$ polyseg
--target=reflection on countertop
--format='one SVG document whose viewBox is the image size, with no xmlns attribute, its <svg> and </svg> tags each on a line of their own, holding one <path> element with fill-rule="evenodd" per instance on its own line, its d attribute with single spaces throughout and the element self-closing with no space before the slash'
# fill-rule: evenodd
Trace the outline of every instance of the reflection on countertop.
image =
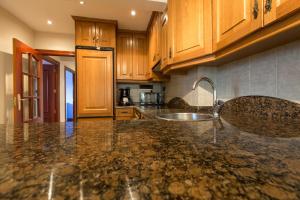
<svg viewBox="0 0 300 200">
<path fill-rule="evenodd" d="M 300 129 L 294 130 L 291 137 L 280 137 L 262 134 L 267 129 L 259 123 L 253 123 L 253 130 L 257 130 L 255 134 L 239 128 L 227 118 L 215 121 L 189 122 L 171 122 L 152 119 L 129 121 L 103 121 L 91 122 L 87 121 L 74 123 L 30 124 L 19 126 L 0 125 L 0 199 L 175 199 L 296 199 L 300 199 Z M 144 108 L 145 112 L 151 113 L 175 111 L 172 109 L 156 109 Z M 289 136 L 291 129 L 281 129 L 281 134 Z"/>
</svg>

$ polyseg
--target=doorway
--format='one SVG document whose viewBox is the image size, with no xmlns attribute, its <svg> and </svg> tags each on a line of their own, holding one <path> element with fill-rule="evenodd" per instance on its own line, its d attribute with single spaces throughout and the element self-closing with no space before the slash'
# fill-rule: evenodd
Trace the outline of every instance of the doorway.
<svg viewBox="0 0 300 200">
<path fill-rule="evenodd" d="M 67 67 L 65 67 L 65 114 L 66 120 L 67 122 L 72 121 L 74 121 L 75 117 L 75 104 L 74 100 L 75 94 L 75 71 Z"/>
<path fill-rule="evenodd" d="M 60 63 L 52 58 L 50 57 L 43 57 L 43 63 L 42 61 L 43 67 L 43 121 L 46 122 L 59 122 L 59 109 L 59 102 L 60 98 L 59 91 L 59 69 Z"/>
<path fill-rule="evenodd" d="M 49 121 L 64 121 L 65 115 L 64 116 L 65 109 L 58 109 L 63 108 L 64 104 L 64 86 L 63 88 L 64 81 L 60 81 L 64 77 L 63 70 L 59 65 L 65 66 L 64 61 L 60 60 L 62 63 L 57 62 L 55 58 L 50 59 L 54 57 L 66 57 L 74 59 L 76 53 L 72 51 L 60 51 L 52 50 L 34 49 L 15 38 L 13 40 L 13 109 L 13 123 L 17 124 L 20 123 L 27 123 Z M 52 73 L 49 67 L 45 67 L 45 71 L 50 74 L 45 84 L 44 83 L 44 73 L 43 64 L 48 64 L 52 66 Z M 44 118 L 44 114 L 49 115 L 44 111 L 44 104 L 49 105 L 49 107 L 45 107 L 49 112 L 54 111 L 50 116 Z M 51 56 L 51 58 L 45 57 L 46 56 Z M 74 114 L 77 110 L 73 110 Z M 49 91 L 44 93 L 44 90 Z M 43 86 L 48 84 L 48 86 Z M 60 89 L 60 84 L 62 88 Z M 53 83 L 49 82 L 53 81 Z"/>
</svg>

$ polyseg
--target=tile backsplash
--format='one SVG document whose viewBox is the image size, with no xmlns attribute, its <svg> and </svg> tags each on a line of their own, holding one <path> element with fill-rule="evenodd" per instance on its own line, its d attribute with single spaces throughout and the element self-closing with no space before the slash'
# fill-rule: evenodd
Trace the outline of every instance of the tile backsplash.
<svg viewBox="0 0 300 200">
<path fill-rule="evenodd" d="M 118 91 L 117 92 L 117 97 L 119 100 L 119 89 L 124 88 L 122 89 L 129 88 L 130 88 L 130 96 L 133 102 L 135 103 L 139 103 L 140 99 L 140 92 L 150 92 L 151 90 L 156 93 L 161 93 L 163 90 L 164 85 L 161 83 L 147 83 L 139 84 L 131 83 L 133 84 L 118 83 L 117 86 Z M 140 89 L 140 85 L 152 85 L 153 87 L 153 89 Z"/>
<path fill-rule="evenodd" d="M 206 76 L 210 78 L 215 82 L 217 90 L 217 98 L 225 101 L 236 97 L 248 95 L 259 95 L 276 97 L 300 103 L 300 40 L 251 56 L 220 66 L 200 66 L 192 69 L 185 75 L 172 75 L 170 81 L 166 85 L 166 102 L 174 97 L 180 97 L 187 101 L 191 105 L 207 106 L 212 104 L 212 90 L 207 83 L 201 83 L 197 90 L 193 91 L 192 86 L 193 82 L 202 76 Z"/>
</svg>

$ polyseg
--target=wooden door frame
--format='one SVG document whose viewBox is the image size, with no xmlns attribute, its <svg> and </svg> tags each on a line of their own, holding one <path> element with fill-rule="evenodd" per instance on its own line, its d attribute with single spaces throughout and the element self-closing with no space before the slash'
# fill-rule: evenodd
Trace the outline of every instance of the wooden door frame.
<svg viewBox="0 0 300 200">
<path fill-rule="evenodd" d="M 43 55 L 42 60 L 45 60 L 50 63 L 56 68 L 56 72 L 57 76 L 55 82 L 56 80 L 56 92 L 57 96 L 56 101 L 56 120 L 57 118 L 56 122 L 60 122 L 60 62 L 59 62 L 52 58 L 48 56 L 44 56 Z M 43 63 L 42 65 L 44 66 Z"/>
<path fill-rule="evenodd" d="M 20 76 L 23 75 L 19 73 L 19 68 L 21 65 L 20 57 L 20 52 L 24 52 L 38 55 L 38 58 L 42 60 L 44 55 L 45 56 L 58 56 L 71 57 L 75 57 L 75 51 L 62 51 L 56 50 L 38 49 L 34 49 L 28 45 L 19 40 L 15 38 L 13 38 L 13 74 L 14 72 L 13 79 L 13 99 L 14 103 L 13 116 L 14 122 L 12 123 L 23 123 L 22 117 L 17 109 L 16 110 L 17 104 L 17 99 L 16 95 L 22 88 L 22 83 L 19 81 L 15 79 Z M 40 81 L 38 87 L 40 88 L 40 92 L 39 97 L 41 103 L 39 103 L 39 111 L 40 117 L 42 122 L 43 120 L 43 75 L 40 76 Z M 39 70 L 42 70 L 42 62 L 39 67 Z M 60 119 L 60 105 L 58 114 Z M 60 72 L 60 68 L 59 66 L 59 70 Z M 60 87 L 60 85 L 57 86 Z"/>
<path fill-rule="evenodd" d="M 64 66 L 64 86 L 65 84 L 64 93 L 65 99 L 64 104 L 65 112 L 65 116 L 66 120 L 65 120 L 67 123 L 66 112 L 66 72 L 68 71 L 72 73 L 73 75 L 73 122 L 76 121 L 76 99 L 77 101 L 76 94 L 76 72 L 72 69 L 66 66 Z"/>
</svg>

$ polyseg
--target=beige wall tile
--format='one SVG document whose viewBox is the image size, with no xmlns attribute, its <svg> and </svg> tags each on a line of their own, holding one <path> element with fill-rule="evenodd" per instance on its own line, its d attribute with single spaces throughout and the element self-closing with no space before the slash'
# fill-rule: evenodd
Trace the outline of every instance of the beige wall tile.
<svg viewBox="0 0 300 200">
<path fill-rule="evenodd" d="M 278 48 L 277 56 L 278 66 L 278 72 L 277 70 L 278 78 L 278 97 L 291 100 L 293 101 L 300 102 L 300 41 L 293 43 Z"/>
<path fill-rule="evenodd" d="M 194 81 L 201 76 L 207 76 L 212 79 L 213 79 L 217 86 L 217 95 L 218 99 L 227 100 L 240 96 L 251 95 L 262 95 L 282 98 L 293 101 L 300 102 L 300 40 L 273 49 L 220 66 L 214 67 L 205 67 L 201 66 L 197 67 L 197 76 L 194 68 L 192 69 L 185 75 L 172 75 L 170 80 L 166 85 L 166 99 L 169 100 L 175 97 L 181 97 L 186 100 L 189 104 L 194 105 L 196 104 L 202 106 L 211 105 L 212 100 L 212 90 L 207 83 L 201 83 L 196 91 L 192 91 L 191 86 Z"/>
</svg>

